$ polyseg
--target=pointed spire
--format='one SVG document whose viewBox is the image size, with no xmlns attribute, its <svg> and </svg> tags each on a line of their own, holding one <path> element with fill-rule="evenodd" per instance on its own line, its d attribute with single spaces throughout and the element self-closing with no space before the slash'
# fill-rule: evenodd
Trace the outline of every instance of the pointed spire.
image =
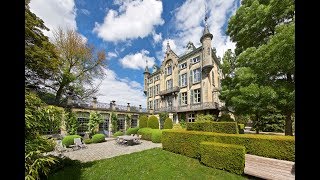
<svg viewBox="0 0 320 180">
<path fill-rule="evenodd" d="M 209 36 L 212 40 L 213 36 L 210 32 L 208 28 L 208 26 L 207 21 L 208 17 L 209 16 L 205 15 L 205 26 L 202 37 L 200 39 L 201 44 L 202 42 L 202 41 L 205 36 Z"/>
<path fill-rule="evenodd" d="M 149 73 L 148 62 L 147 58 L 146 61 L 146 67 L 144 72 L 147 73 Z"/>
<path fill-rule="evenodd" d="M 166 52 L 169 52 L 170 48 L 171 49 L 169 44 L 169 40 L 167 40 L 167 47 Z"/>
</svg>

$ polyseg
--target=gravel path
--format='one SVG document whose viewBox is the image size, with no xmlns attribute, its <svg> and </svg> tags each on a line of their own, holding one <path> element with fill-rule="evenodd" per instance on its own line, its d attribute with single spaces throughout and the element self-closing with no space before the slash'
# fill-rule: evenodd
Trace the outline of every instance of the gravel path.
<svg viewBox="0 0 320 180">
<path fill-rule="evenodd" d="M 83 162 L 85 162 L 103 159 L 109 158 L 125 154 L 128 154 L 154 148 L 158 147 L 162 148 L 162 144 L 160 143 L 152 143 L 151 141 L 139 140 L 143 143 L 131 146 L 121 145 L 116 144 L 116 140 L 109 140 L 109 138 L 107 142 L 106 142 L 94 144 L 87 144 L 88 148 L 68 152 L 64 152 L 63 155 L 75 160 L 79 160 Z"/>
</svg>

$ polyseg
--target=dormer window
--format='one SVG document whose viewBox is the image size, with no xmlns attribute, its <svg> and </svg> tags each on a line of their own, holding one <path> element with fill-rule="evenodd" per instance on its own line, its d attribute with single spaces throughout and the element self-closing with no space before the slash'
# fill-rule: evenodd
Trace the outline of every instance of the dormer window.
<svg viewBox="0 0 320 180">
<path fill-rule="evenodd" d="M 171 75 L 172 73 L 172 66 L 170 64 L 166 69 L 166 75 Z"/>
<path fill-rule="evenodd" d="M 200 62 L 200 56 L 197 56 L 197 57 L 190 59 L 190 62 L 193 64 Z"/>
<path fill-rule="evenodd" d="M 187 62 L 183 63 L 182 62 L 179 66 L 180 69 L 183 69 L 187 67 Z"/>
</svg>

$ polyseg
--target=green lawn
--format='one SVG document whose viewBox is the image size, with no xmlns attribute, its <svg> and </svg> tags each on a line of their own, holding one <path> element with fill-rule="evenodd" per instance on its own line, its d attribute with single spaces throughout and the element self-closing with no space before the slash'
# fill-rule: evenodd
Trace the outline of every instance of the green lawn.
<svg viewBox="0 0 320 180">
<path fill-rule="evenodd" d="M 224 179 L 228 180 L 239 179 L 246 179 L 245 177 L 230 173 L 225 171 L 219 170 L 204 166 L 197 160 L 181 155 L 165 151 L 159 148 L 152 149 L 112 158 L 85 163 L 77 166 L 67 167 L 53 175 L 49 177 L 49 180 L 55 179 L 59 180 L 64 179 L 82 179 L 86 180 L 97 179 L 105 180 L 116 179 L 151 179 L 153 180 L 160 179 L 217 179 L 215 180 Z"/>
</svg>

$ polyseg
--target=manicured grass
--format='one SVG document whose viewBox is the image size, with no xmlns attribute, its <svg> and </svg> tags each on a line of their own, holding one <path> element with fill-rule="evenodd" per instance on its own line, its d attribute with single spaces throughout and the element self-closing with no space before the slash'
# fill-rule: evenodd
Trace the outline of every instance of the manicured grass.
<svg viewBox="0 0 320 180">
<path fill-rule="evenodd" d="M 241 176 L 224 171 L 208 167 L 201 164 L 198 160 L 181 155 L 165 151 L 159 148 L 152 149 L 112 158 L 85 163 L 75 166 L 67 167 L 53 175 L 49 177 L 49 180 L 56 179 L 83 179 L 87 180 L 100 179 L 166 179 L 215 179 L 220 180 L 247 179 L 243 176 Z"/>
</svg>

